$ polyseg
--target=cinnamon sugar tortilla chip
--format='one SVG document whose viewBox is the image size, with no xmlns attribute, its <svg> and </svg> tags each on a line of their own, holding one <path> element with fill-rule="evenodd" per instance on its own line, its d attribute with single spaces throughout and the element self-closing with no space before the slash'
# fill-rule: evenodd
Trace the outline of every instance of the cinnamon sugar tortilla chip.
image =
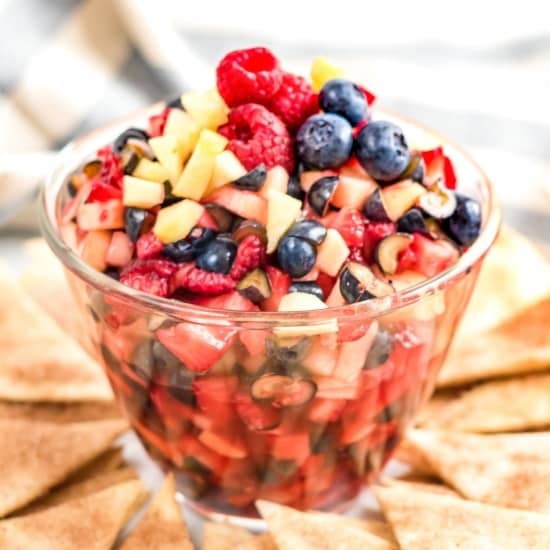
<svg viewBox="0 0 550 550">
<path fill-rule="evenodd" d="M 74 483 L 78 483 L 102 474 L 110 472 L 121 467 L 123 463 L 123 459 L 122 448 L 118 447 L 108 449 L 92 461 L 87 463 L 68 477 L 60 487 Z"/>
<path fill-rule="evenodd" d="M 458 386 L 490 378 L 529 373 L 550 368 L 550 295 L 530 306 L 505 322 L 484 333 L 473 336 L 453 348 L 444 364 L 437 381 L 438 387 Z"/>
<path fill-rule="evenodd" d="M 121 547 L 122 550 L 139 550 L 149 548 L 158 548 L 164 550 L 194 550 L 190 537 L 175 496 L 175 484 L 173 475 L 168 475 L 147 511 L 138 524 Z"/>
<path fill-rule="evenodd" d="M 120 410 L 114 402 L 50 403 L 14 402 L 0 401 L 0 419 L 18 419 L 45 422 L 64 423 L 69 423 L 121 418 Z"/>
<path fill-rule="evenodd" d="M 16 420 L 11 421 L 3 420 L 0 424 L 0 466 L 0 517 L 19 509 L 47 493 L 50 489 L 64 481 L 69 475 L 110 447 L 115 438 L 126 429 L 126 422 L 117 420 L 112 420 L 89 423 L 69 424 L 64 425 Z"/>
<path fill-rule="evenodd" d="M 387 487 L 401 488 L 425 491 L 436 494 L 458 498 L 462 498 L 459 494 L 451 488 L 437 481 L 429 481 L 420 479 L 406 480 L 399 478 L 384 478 L 381 484 Z"/>
<path fill-rule="evenodd" d="M 279 550 L 331 550 L 335 548 L 343 550 L 395 550 L 395 546 L 386 540 L 376 536 L 361 528 L 354 527 L 341 521 L 339 516 L 327 514 L 320 518 L 314 514 L 310 514 L 298 511 L 291 508 L 266 501 L 257 501 L 256 505 L 262 516 L 266 521 Z"/>
<path fill-rule="evenodd" d="M 548 550 L 550 546 L 550 516 L 538 513 L 497 507 L 447 496 L 437 495 L 426 491 L 402 488 L 377 488 L 375 492 L 385 515 L 391 525 L 402 550 Z"/>
<path fill-rule="evenodd" d="M 422 454 L 405 439 L 398 446 L 394 455 L 394 458 L 410 467 L 416 475 L 422 475 L 429 476 L 433 475 L 433 470 Z"/>
<path fill-rule="evenodd" d="M 59 402 L 90 401 L 107 401 L 112 399 L 112 393 L 101 367 L 70 338 L 62 330 L 5 272 L 0 271 L 0 341 L 0 399 L 14 401 L 36 401 Z"/>
<path fill-rule="evenodd" d="M 450 397 L 442 398 L 446 403 L 438 403 L 436 415 L 429 402 L 417 419 L 417 425 L 424 428 L 435 428 L 466 432 L 491 433 L 534 430 L 550 427 L 550 374 L 532 374 L 524 377 L 490 381 L 477 385 L 454 398 Z"/>
<path fill-rule="evenodd" d="M 482 435 L 437 431 L 415 430 L 409 433 L 408 439 L 423 455 L 440 477 L 464 496 L 469 499 L 500 506 L 550 513 L 550 432 L 540 432 L 516 434 Z"/>
<path fill-rule="evenodd" d="M 142 503 L 145 495 L 141 481 L 129 481 L 108 488 L 85 497 L 67 502 L 40 512 L 16 518 L 0 521 L 0 547 L 12 550 L 69 550 L 76 549 L 97 550 L 107 550 L 111 549 L 119 531 Z"/>
<path fill-rule="evenodd" d="M 259 535 L 255 535 L 240 527 L 227 523 L 219 523 L 209 522 L 204 525 L 203 538 L 203 550 L 278 550 L 270 533 L 266 533 Z"/>
</svg>

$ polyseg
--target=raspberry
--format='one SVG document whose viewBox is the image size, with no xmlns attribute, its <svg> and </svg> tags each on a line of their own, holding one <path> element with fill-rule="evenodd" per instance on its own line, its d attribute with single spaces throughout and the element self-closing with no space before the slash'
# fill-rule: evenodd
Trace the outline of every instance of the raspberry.
<svg viewBox="0 0 550 550">
<path fill-rule="evenodd" d="M 379 241 L 384 237 L 396 232 L 397 229 L 395 224 L 391 222 L 368 222 L 365 226 L 365 230 L 363 248 L 363 253 L 364 257 L 367 262 L 372 262 L 374 250 Z"/>
<path fill-rule="evenodd" d="M 290 130 L 297 130 L 306 119 L 319 111 L 318 96 L 313 91 L 312 87 L 303 77 L 289 73 L 284 73 L 281 86 L 278 91 L 265 105 L 284 122 Z"/>
<path fill-rule="evenodd" d="M 160 240 L 153 232 L 148 232 L 139 237 L 136 243 L 136 254 L 139 259 L 145 260 L 153 258 L 159 255 L 164 247 L 163 243 Z"/>
<path fill-rule="evenodd" d="M 171 109 L 167 107 L 160 113 L 149 117 L 149 121 L 148 128 L 147 132 L 150 137 L 157 137 L 163 134 L 167 119 L 170 113 Z"/>
<path fill-rule="evenodd" d="M 216 70 L 218 91 L 229 107 L 233 107 L 250 102 L 263 103 L 277 92 L 282 83 L 282 72 L 280 68 L 278 59 L 268 49 L 259 47 L 229 52 L 220 62 Z"/>
<path fill-rule="evenodd" d="M 90 203 L 95 202 L 105 202 L 112 199 L 122 199 L 122 192 L 120 188 L 107 184 L 97 177 L 91 182 L 91 189 L 86 202 Z"/>
<path fill-rule="evenodd" d="M 364 261 L 363 251 L 362 247 L 351 247 L 350 250 L 349 258 L 350 260 L 355 262 L 364 263 L 365 259 Z"/>
<path fill-rule="evenodd" d="M 249 235 L 243 239 L 239 245 L 236 257 L 229 275 L 235 280 L 239 280 L 250 271 L 265 263 L 266 257 L 266 248 L 265 246 L 257 235 Z"/>
<path fill-rule="evenodd" d="M 172 290 L 183 289 L 196 294 L 207 295 L 215 295 L 230 291 L 235 289 L 236 285 L 235 281 L 228 275 L 213 272 L 209 272 L 196 267 L 194 263 L 188 263 L 186 264 L 180 264 L 180 266 L 173 276 L 171 284 Z"/>
<path fill-rule="evenodd" d="M 102 164 L 99 174 L 99 178 L 104 184 L 113 186 L 120 189 L 122 188 L 123 171 L 121 167 L 119 158 L 110 146 L 107 146 L 97 151 L 97 155 Z"/>
<path fill-rule="evenodd" d="M 254 103 L 249 103 L 236 107 L 230 111 L 227 123 L 218 129 L 219 133 L 229 139 L 228 149 L 232 151 L 239 159 L 248 171 L 263 163 L 268 169 L 280 164 L 291 174 L 294 164 L 292 141 L 287 129 L 281 120 L 275 115 L 262 106 Z"/>
<path fill-rule="evenodd" d="M 141 260 L 137 259 L 126 267 L 120 274 L 120 282 L 132 288 L 161 297 L 167 297 L 170 292 L 170 279 L 177 269 L 177 264 L 168 260 Z"/>
</svg>

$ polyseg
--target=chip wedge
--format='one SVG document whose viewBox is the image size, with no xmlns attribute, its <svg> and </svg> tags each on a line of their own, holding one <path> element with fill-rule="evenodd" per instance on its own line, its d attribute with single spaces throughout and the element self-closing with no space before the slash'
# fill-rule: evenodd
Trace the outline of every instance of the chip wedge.
<svg viewBox="0 0 550 550">
<path fill-rule="evenodd" d="M 42 422 L 65 423 L 85 422 L 92 421 L 121 418 L 119 409 L 115 402 L 84 402 L 62 403 L 49 403 L 0 401 L 0 419 L 17 419 Z"/>
<path fill-rule="evenodd" d="M 264 533 L 260 535 L 255 535 L 240 527 L 227 523 L 219 523 L 209 522 L 204 525 L 202 550 L 278 550 L 270 533 Z"/>
</svg>

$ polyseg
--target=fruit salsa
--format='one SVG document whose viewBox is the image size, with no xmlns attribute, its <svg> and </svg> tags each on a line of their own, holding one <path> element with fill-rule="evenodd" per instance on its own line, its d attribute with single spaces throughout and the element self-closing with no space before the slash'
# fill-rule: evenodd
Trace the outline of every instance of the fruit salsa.
<svg viewBox="0 0 550 550">
<path fill-rule="evenodd" d="M 62 237 L 87 264 L 137 291 L 207 309 L 247 312 L 321 312 L 329 308 L 378 300 L 437 275 L 453 265 L 481 232 L 481 209 L 478 201 L 456 190 L 460 183 L 443 147 L 423 151 L 410 147 L 400 126 L 374 116 L 374 96 L 363 87 L 343 77 L 339 69 L 321 57 L 312 64 L 311 81 L 283 70 L 278 59 L 266 48 L 252 48 L 228 53 L 216 67 L 217 87 L 206 92 L 187 92 L 151 116 L 147 128 L 129 127 L 68 179 L 60 222 Z M 435 328 L 444 312 L 445 303 L 417 315 L 398 315 L 350 322 L 336 317 L 317 323 L 254 328 L 157 316 L 141 317 L 110 295 L 94 296 L 89 305 L 100 328 L 97 338 L 109 378 L 120 402 L 150 453 L 178 475 L 180 488 L 196 503 L 226 513 L 253 514 L 253 502 L 260 497 L 300 508 L 330 509 L 355 497 L 364 480 L 373 478 L 390 456 L 411 416 L 424 397 L 447 346 L 434 350 Z M 457 309 L 449 323 L 452 327 L 460 313 Z"/>
</svg>

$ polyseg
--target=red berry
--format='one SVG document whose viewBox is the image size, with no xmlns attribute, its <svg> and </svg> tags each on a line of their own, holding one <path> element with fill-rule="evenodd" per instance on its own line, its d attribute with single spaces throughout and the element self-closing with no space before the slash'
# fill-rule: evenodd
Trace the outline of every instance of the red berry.
<svg viewBox="0 0 550 550">
<path fill-rule="evenodd" d="M 415 268 L 417 261 L 416 253 L 412 249 L 409 245 L 399 256 L 398 263 L 397 272 L 401 272 L 413 269 Z"/>
<path fill-rule="evenodd" d="M 167 119 L 170 113 L 171 109 L 167 107 L 160 113 L 149 117 L 148 131 L 147 132 L 150 137 L 157 137 L 163 134 Z"/>
<path fill-rule="evenodd" d="M 284 73 L 282 79 L 282 84 L 277 92 L 265 105 L 282 120 L 290 130 L 297 130 L 306 119 L 319 111 L 318 96 L 313 91 L 312 87 L 303 77 L 289 73 Z"/>
<path fill-rule="evenodd" d="M 271 296 L 267 299 L 261 302 L 260 306 L 263 311 L 278 311 L 279 304 L 283 296 L 288 293 L 292 280 L 288 275 L 277 268 L 269 265 L 267 265 L 265 269 L 271 288 Z"/>
<path fill-rule="evenodd" d="M 363 254 L 363 248 L 361 247 L 351 247 L 350 250 L 349 258 L 350 260 L 356 262 L 363 263 L 365 262 Z"/>
<path fill-rule="evenodd" d="M 91 184 L 91 189 L 86 202 L 90 203 L 93 202 L 104 202 L 108 201 L 112 199 L 122 199 L 122 192 L 120 188 L 111 185 L 104 182 L 100 178 L 96 177 Z"/>
<path fill-rule="evenodd" d="M 120 282 L 132 288 L 158 296 L 163 297 L 167 297 L 170 292 L 170 280 L 177 268 L 176 264 L 168 260 L 140 260 L 138 259 L 126 267 L 120 274 Z"/>
<path fill-rule="evenodd" d="M 163 243 L 160 240 L 153 232 L 148 232 L 139 237 L 136 243 L 136 254 L 139 259 L 150 259 L 158 256 L 164 247 Z"/>
<path fill-rule="evenodd" d="M 332 218 L 329 227 L 333 228 L 339 231 L 348 246 L 352 248 L 362 246 L 364 242 L 365 228 L 365 221 L 363 216 L 358 210 L 348 207 L 344 207 Z"/>
<path fill-rule="evenodd" d="M 237 281 L 241 279 L 250 271 L 265 263 L 266 257 L 266 248 L 265 246 L 257 235 L 249 235 L 243 239 L 239 245 L 235 259 L 231 270 L 229 274 L 233 279 Z"/>
<path fill-rule="evenodd" d="M 230 276 L 221 273 L 209 272 L 196 267 L 194 263 L 189 263 L 185 264 L 180 264 L 179 268 L 172 278 L 172 290 L 183 289 L 201 295 L 216 295 L 231 291 L 236 287 L 235 281 Z"/>
<path fill-rule="evenodd" d="M 122 187 L 123 172 L 121 167 L 119 158 L 109 145 L 98 150 L 97 155 L 102 164 L 99 175 L 99 179 L 104 183 L 118 188 Z"/>
<path fill-rule="evenodd" d="M 220 127 L 218 131 L 229 140 L 228 148 L 238 157 L 247 170 L 251 170 L 262 163 L 269 169 L 277 165 L 283 166 L 291 174 L 294 164 L 292 141 L 287 129 L 283 122 L 275 115 L 261 105 L 250 103 L 236 107 L 230 111 L 227 124 Z"/>
<path fill-rule="evenodd" d="M 363 86 L 359 84 L 357 84 L 358 87 L 363 93 L 369 106 L 373 104 L 377 97 L 373 94 Z"/>
<path fill-rule="evenodd" d="M 248 49 L 238 50 L 228 53 L 220 62 L 216 70 L 218 91 L 229 107 L 234 107 L 249 102 L 263 103 L 277 92 L 282 83 L 282 72 L 278 60 L 271 51 L 265 48 L 258 47 Z"/>
<path fill-rule="evenodd" d="M 365 224 L 365 228 L 363 248 L 363 254 L 366 262 L 372 262 L 374 250 L 379 241 L 384 237 L 396 232 L 396 225 L 392 222 L 369 222 Z"/>
</svg>

